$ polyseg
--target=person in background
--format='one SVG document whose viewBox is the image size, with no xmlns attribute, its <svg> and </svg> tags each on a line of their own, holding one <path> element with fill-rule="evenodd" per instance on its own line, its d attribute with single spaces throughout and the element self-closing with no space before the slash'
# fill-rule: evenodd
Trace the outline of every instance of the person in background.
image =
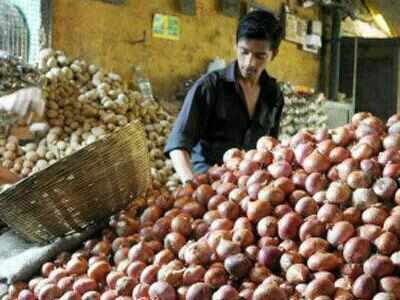
<svg viewBox="0 0 400 300">
<path fill-rule="evenodd" d="M 21 118 L 27 118 L 32 112 L 37 117 L 41 118 L 43 116 L 45 109 L 45 103 L 43 99 L 41 89 L 36 87 L 27 87 L 17 91 L 12 94 L 0 97 L 0 111 L 4 111 L 4 112 L 17 115 Z M 16 182 L 20 179 L 18 176 L 7 169 L 0 166 L 0 184 L 12 184 Z"/>
<path fill-rule="evenodd" d="M 189 91 L 175 123 L 164 150 L 166 155 L 171 158 L 173 165 L 183 184 L 192 181 L 194 173 L 205 173 L 211 165 L 222 163 L 223 154 L 229 149 L 234 147 L 246 150 L 254 149 L 259 138 L 265 135 L 278 137 L 281 114 L 284 103 L 283 96 L 275 79 L 268 75 L 265 68 L 277 55 L 283 32 L 282 26 L 272 13 L 261 10 L 255 10 L 242 17 L 237 28 L 235 49 L 236 53 L 236 60 L 224 69 L 211 72 L 198 80 Z"/>
</svg>

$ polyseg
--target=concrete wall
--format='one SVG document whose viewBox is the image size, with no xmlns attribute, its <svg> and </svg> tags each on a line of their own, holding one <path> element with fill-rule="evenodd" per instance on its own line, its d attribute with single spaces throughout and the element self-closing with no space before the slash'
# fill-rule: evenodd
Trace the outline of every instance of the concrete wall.
<svg viewBox="0 0 400 300">
<path fill-rule="evenodd" d="M 64 50 L 67 54 L 84 58 L 91 62 L 97 63 L 110 70 L 120 73 L 127 79 L 132 78 L 132 66 L 138 64 L 142 65 L 146 74 L 153 83 L 155 94 L 167 98 L 175 94 L 181 84 L 182 80 L 197 76 L 206 70 L 207 64 L 218 55 L 228 61 L 234 59 L 234 41 L 237 19 L 230 17 L 223 16 L 217 6 L 218 0 L 198 0 L 197 16 L 187 16 L 180 13 L 175 0 L 128 0 L 126 5 L 116 6 L 93 0 L 54 0 L 53 39 L 53 47 Z M 276 59 L 268 68 L 271 74 L 279 79 L 298 84 L 316 87 L 319 75 L 319 60 L 318 56 L 299 50 L 296 45 L 288 42 L 283 42 L 279 55 Z M 181 39 L 177 41 L 170 41 L 151 37 L 152 18 L 155 13 L 160 13 L 178 16 L 181 22 Z M 258 3 L 278 12 L 282 3 L 287 1 L 275 0 L 260 0 Z M 306 11 L 299 10 L 299 14 L 313 19 L 318 18 L 318 12 L 310 9 Z M 146 29 L 148 40 L 146 44 L 133 44 L 129 41 L 140 40 Z"/>
</svg>

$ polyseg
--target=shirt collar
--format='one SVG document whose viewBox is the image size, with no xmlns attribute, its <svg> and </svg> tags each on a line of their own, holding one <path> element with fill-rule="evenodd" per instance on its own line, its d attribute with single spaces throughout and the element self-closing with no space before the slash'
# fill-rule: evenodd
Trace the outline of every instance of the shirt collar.
<svg viewBox="0 0 400 300">
<path fill-rule="evenodd" d="M 224 69 L 224 79 L 229 82 L 236 82 L 237 80 L 237 73 L 238 65 L 237 61 L 235 61 L 231 63 Z M 269 84 L 271 79 L 272 79 L 264 69 L 262 73 L 261 72 L 260 80 L 261 86 L 264 86 Z"/>
</svg>

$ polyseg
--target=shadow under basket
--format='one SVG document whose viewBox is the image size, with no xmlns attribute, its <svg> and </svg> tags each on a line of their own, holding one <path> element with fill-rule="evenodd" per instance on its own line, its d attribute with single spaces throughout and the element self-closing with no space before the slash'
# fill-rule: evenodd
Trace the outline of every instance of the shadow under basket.
<svg viewBox="0 0 400 300">
<path fill-rule="evenodd" d="M 138 122 L 133 122 L 104 138 L 97 141 L 62 159 L 49 167 L 22 180 L 0 194 L 0 219 L 24 238 L 30 241 L 42 243 L 50 242 L 59 237 L 65 236 L 82 230 L 92 223 L 103 221 L 113 214 L 125 208 L 137 197 L 146 191 L 150 185 L 150 161 L 143 126 Z"/>
</svg>

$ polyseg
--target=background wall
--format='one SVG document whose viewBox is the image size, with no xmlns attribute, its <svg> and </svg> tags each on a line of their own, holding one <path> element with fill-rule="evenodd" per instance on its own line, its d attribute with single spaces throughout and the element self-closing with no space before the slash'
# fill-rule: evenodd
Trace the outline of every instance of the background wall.
<svg viewBox="0 0 400 300">
<path fill-rule="evenodd" d="M 38 0 L 32 1 L 34 0 L 11 0 L 10 2 L 19 8 L 24 15 L 29 29 L 29 62 L 34 62 L 39 54 L 40 48 L 40 38 L 41 16 L 40 18 L 41 10 L 41 2 Z"/>
<path fill-rule="evenodd" d="M 234 59 L 234 41 L 237 19 L 230 17 L 223 16 L 218 9 L 217 0 L 197 0 L 197 16 L 187 16 L 180 13 L 177 5 L 178 1 L 172 0 L 164 0 L 140 1 L 128 0 L 126 5 L 116 6 L 93 0 L 54 0 L 53 35 L 53 48 L 64 50 L 69 55 L 81 57 L 91 62 L 97 63 L 109 70 L 118 72 L 127 79 L 131 79 L 133 75 L 132 67 L 137 64 L 141 65 L 152 82 L 155 94 L 167 98 L 175 94 L 181 85 L 181 81 L 194 77 L 205 71 L 208 63 L 217 56 L 221 57 L 228 61 Z M 283 42 L 278 56 L 268 68 L 269 72 L 280 80 L 289 81 L 294 84 L 316 87 L 319 75 L 319 57 L 298 49 L 296 45 L 288 42 Z M 160 13 L 178 16 L 181 22 L 181 37 L 179 41 L 170 41 L 151 37 L 152 18 L 155 13 Z M 260 0 L 256 3 L 278 12 L 282 3 L 287 1 L 275 0 Z M 318 18 L 318 11 L 309 10 L 305 11 L 299 11 L 299 15 L 314 19 Z M 146 29 L 148 40 L 146 44 L 133 44 L 129 42 L 142 39 Z"/>
</svg>

